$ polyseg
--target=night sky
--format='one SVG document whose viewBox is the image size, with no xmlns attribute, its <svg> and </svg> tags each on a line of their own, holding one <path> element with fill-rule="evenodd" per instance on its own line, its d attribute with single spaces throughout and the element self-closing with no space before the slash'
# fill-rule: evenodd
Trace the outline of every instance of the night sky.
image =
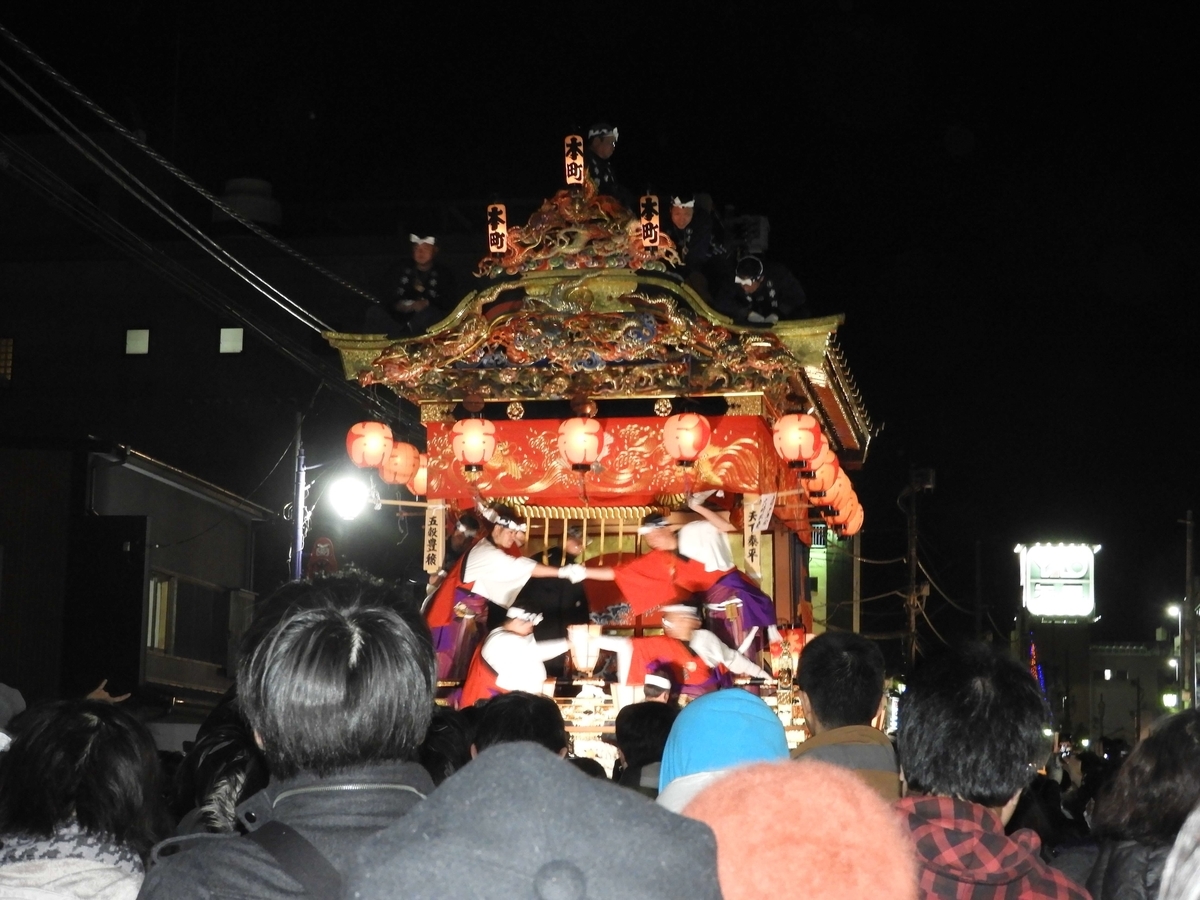
<svg viewBox="0 0 1200 900">
<path fill-rule="evenodd" d="M 1184 583 L 1184 511 L 1200 508 L 1200 489 L 1192 446 L 1200 268 L 1196 158 L 1197 30 L 1183 4 L 1011 4 L 818 2 L 771 6 L 672 4 L 676 19 L 613 3 L 495 4 L 496 15 L 482 18 L 474 5 L 410 4 L 379 12 L 360 4 L 131 2 L 117 4 L 26 4 L 5 10 L 0 21 L 127 125 L 145 130 L 149 143 L 213 190 L 237 174 L 267 178 L 281 201 L 542 198 L 558 188 L 561 135 L 604 118 L 620 126 L 617 175 L 634 190 L 706 190 L 723 206 L 771 218 L 770 256 L 787 263 L 804 283 L 815 314 L 846 313 L 840 337 L 880 432 L 855 483 L 867 511 L 864 554 L 884 560 L 904 553 L 904 518 L 894 503 L 912 465 L 936 468 L 937 489 L 921 498 L 921 559 L 947 594 L 968 606 L 975 590 L 975 543 L 982 547 L 983 595 L 995 622 L 1006 631 L 1017 608 L 1017 541 L 1078 540 L 1099 544 L 1097 639 L 1147 640 Z M 928 609 L 943 635 L 964 634 L 972 623 L 933 594 Z M 905 566 L 867 566 L 867 594 L 905 586 Z M 870 603 L 866 631 L 898 627 L 900 600 Z M 32 129 L 5 98 L 0 107 L 9 133 Z"/>
</svg>

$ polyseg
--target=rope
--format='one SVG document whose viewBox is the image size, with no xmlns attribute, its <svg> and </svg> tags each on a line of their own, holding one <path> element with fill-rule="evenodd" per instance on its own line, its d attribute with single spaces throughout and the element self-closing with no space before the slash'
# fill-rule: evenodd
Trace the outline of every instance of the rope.
<svg viewBox="0 0 1200 900">
<path fill-rule="evenodd" d="M 257 236 L 345 289 L 373 302 L 379 302 L 375 296 L 317 263 L 231 208 L 152 148 L 103 109 L 0 23 L 0 34 L 33 63 L 96 116 L 188 187 Z"/>
</svg>

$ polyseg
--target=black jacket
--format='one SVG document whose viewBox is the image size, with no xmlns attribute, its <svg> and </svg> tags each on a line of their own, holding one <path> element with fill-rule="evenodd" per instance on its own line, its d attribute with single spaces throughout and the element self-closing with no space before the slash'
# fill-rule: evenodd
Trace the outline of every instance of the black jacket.
<svg viewBox="0 0 1200 900">
<path fill-rule="evenodd" d="M 375 763 L 325 778 L 303 773 L 291 779 L 274 782 L 239 806 L 238 818 L 247 831 L 252 831 L 275 819 L 289 825 L 315 846 L 343 876 L 347 876 L 360 846 L 379 831 L 396 822 L 434 788 L 428 773 L 415 763 Z M 267 900 L 298 896 L 301 886 L 284 873 L 271 855 L 258 844 L 241 836 L 193 835 L 166 840 L 152 850 L 152 865 L 138 897 L 170 900 L 242 898 L 252 897 Z"/>
<path fill-rule="evenodd" d="M 1147 845 L 1133 840 L 1107 840 L 1101 845 L 1099 855 L 1087 880 L 1086 886 L 1095 900 L 1154 900 L 1158 897 L 1163 868 L 1167 857 L 1172 849 L 1170 845 L 1160 846 Z"/>
</svg>

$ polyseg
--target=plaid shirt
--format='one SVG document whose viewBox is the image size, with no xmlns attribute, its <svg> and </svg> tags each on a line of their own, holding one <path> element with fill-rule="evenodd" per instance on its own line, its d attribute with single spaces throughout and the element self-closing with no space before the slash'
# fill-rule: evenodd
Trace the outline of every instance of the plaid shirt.
<svg viewBox="0 0 1200 900">
<path fill-rule="evenodd" d="M 1044 863 L 1039 856 L 1040 840 L 1033 831 L 1023 829 L 1006 837 L 1001 819 L 992 811 L 982 806 L 953 798 L 913 795 L 897 801 L 895 806 L 914 841 L 919 868 L 920 897 L 942 900 L 1092 900 L 1087 891 Z"/>
</svg>

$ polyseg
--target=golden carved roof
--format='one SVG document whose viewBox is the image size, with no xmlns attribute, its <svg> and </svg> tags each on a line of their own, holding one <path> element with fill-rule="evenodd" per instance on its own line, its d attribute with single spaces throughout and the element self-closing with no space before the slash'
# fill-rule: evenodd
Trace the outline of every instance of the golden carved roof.
<svg viewBox="0 0 1200 900">
<path fill-rule="evenodd" d="M 713 309 L 671 270 L 678 259 L 668 239 L 658 248 L 643 246 L 635 218 L 618 203 L 588 187 L 581 191 L 561 191 L 543 205 L 523 228 L 509 228 L 510 250 L 503 256 L 488 255 L 480 263 L 476 274 L 491 281 L 464 297 L 453 313 L 420 337 L 392 341 L 381 335 L 326 333 L 325 337 L 341 354 L 346 376 L 364 385 L 381 384 L 422 408 L 422 419 L 439 418 L 465 398 L 522 403 L 585 396 L 596 400 L 677 397 L 724 397 L 734 412 L 774 417 L 800 408 L 814 410 L 839 451 L 852 463 L 864 459 L 873 428 L 835 338 L 842 316 L 780 322 L 770 328 L 739 326 Z"/>
</svg>

